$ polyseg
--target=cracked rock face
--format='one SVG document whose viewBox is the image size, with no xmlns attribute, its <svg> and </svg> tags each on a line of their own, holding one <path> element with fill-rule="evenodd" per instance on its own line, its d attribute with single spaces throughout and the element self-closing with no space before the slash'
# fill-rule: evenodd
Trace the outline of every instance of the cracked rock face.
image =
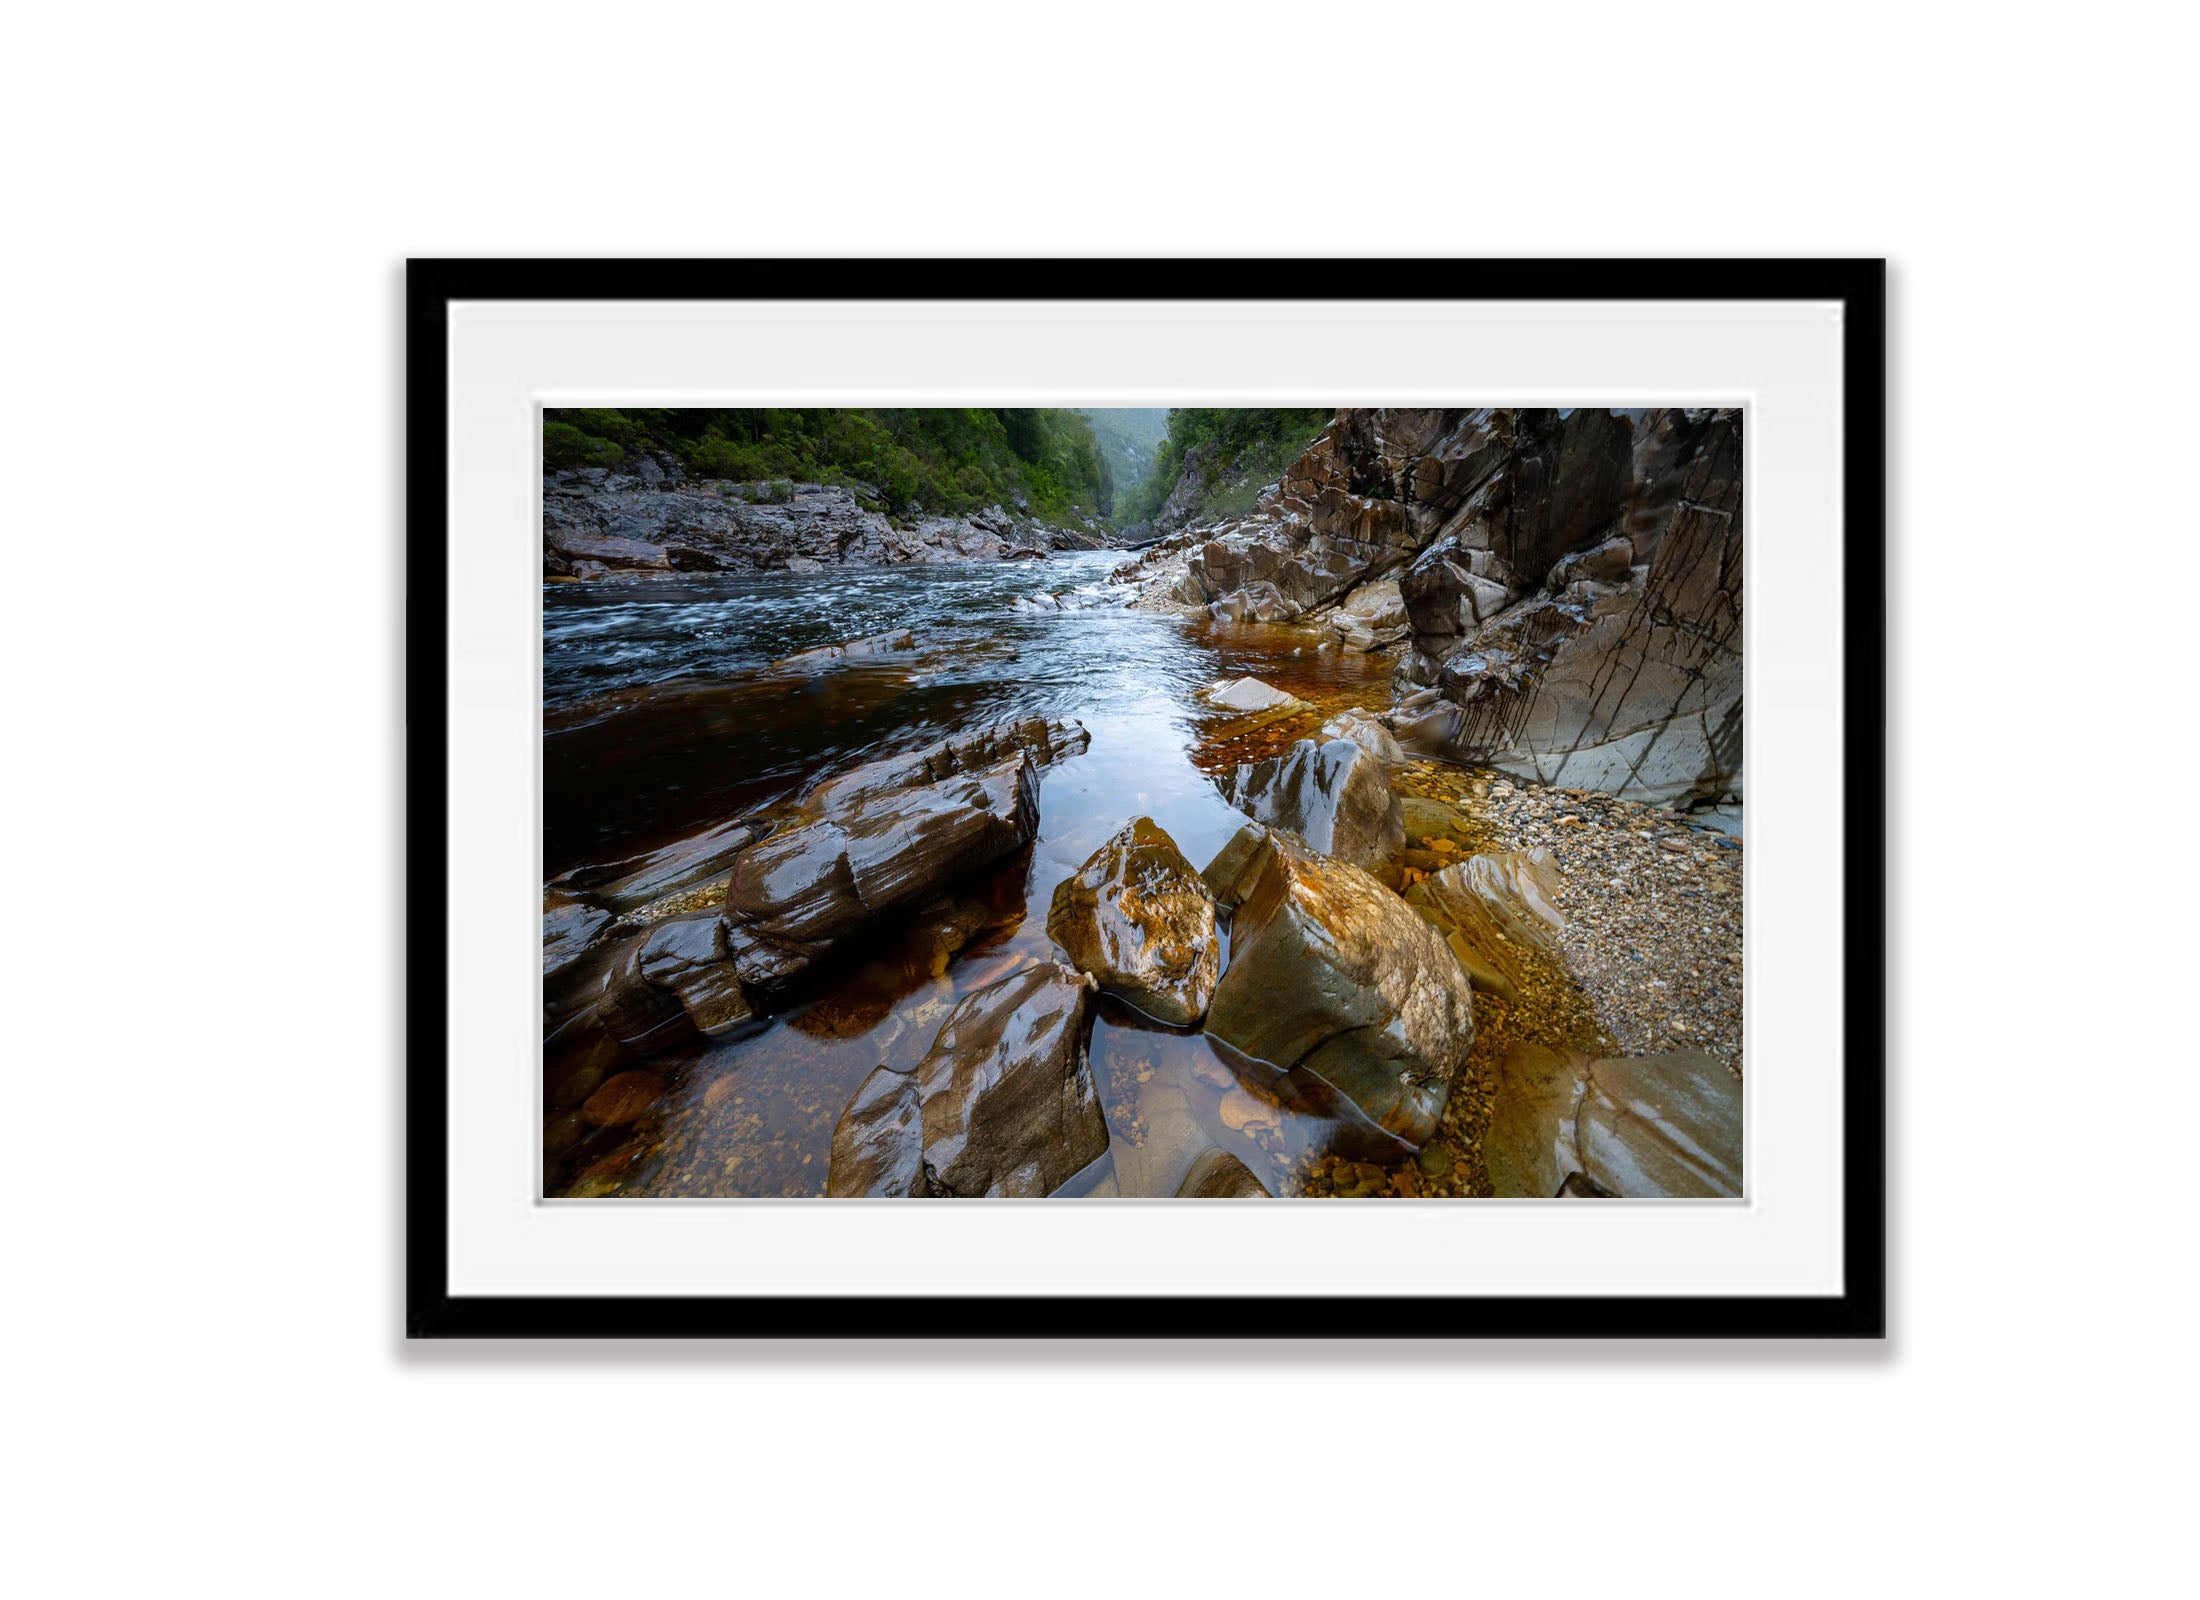
<svg viewBox="0 0 2200 1600">
<path fill-rule="evenodd" d="M 1437 694 L 1394 722 L 1401 740 L 1433 755 L 1488 764 L 1539 782 L 1606 790 L 1663 805 L 1694 805 L 1741 792 L 1742 415 L 1734 410 L 1569 408 L 1343 409 L 1248 518 L 1183 531 L 1125 575 L 1143 589 L 1133 609 L 1167 610 L 1195 604 L 1235 620 L 1275 620 L 1344 599 L 1328 623 L 1347 648 L 1399 647 L 1398 698 L 1432 687 Z M 1363 608 L 1394 581 L 1404 629 Z"/>
<path fill-rule="evenodd" d="M 1507 1052 L 1499 1066 L 1497 1096 L 1484 1146 L 1493 1192 L 1500 1197 L 1728 1197 L 1742 1194 L 1742 1084 L 1722 1063 L 1698 1051 L 1682 1051 L 1653 1057 L 1596 1059 L 1524 1043 Z"/>
<path fill-rule="evenodd" d="M 1054 891 L 1046 929 L 1078 968 L 1090 974 L 1100 986 L 1159 1021 L 1178 1026 L 1194 1026 L 1206 1012 L 1220 974 L 1220 950 L 1214 898 L 1169 835 L 1149 818 L 1140 816 L 1111 838 Z"/>
<path fill-rule="evenodd" d="M 1740 418 L 1735 414 L 1650 413 L 1640 421 L 1629 469 L 1616 488 L 1599 455 L 1592 497 L 1567 491 L 1561 525 L 1574 528 L 1600 506 L 1604 516 L 1581 547 L 1537 569 L 1548 548 L 1505 521 L 1473 523 L 1420 557 L 1401 584 L 1416 624 L 1414 655 L 1400 665 L 1406 683 L 1434 682 L 1443 699 L 1416 714 L 1412 741 L 1545 783 L 1609 791 L 1672 806 L 1740 792 L 1742 779 L 1742 530 Z M 1485 554 L 1484 571 L 1539 590 L 1492 613 L 1473 562 Z M 1551 461 L 1563 472 L 1569 457 L 1561 450 Z"/>
<path fill-rule="evenodd" d="M 1322 744 L 1303 739 L 1279 757 L 1241 765 L 1217 781 L 1224 799 L 1259 823 L 1292 831 L 1317 851 L 1364 869 L 1387 882 L 1395 881 L 1405 844 L 1402 804 L 1392 788 L 1380 756 L 1348 736 Z"/>
<path fill-rule="evenodd" d="M 1416 1149 L 1435 1132 L 1456 1073 L 1474 1041 L 1469 978 L 1440 935 L 1399 898 L 1357 867 L 1321 856 L 1286 835 L 1247 829 L 1231 841 L 1206 871 L 1209 884 L 1225 879 L 1217 898 L 1238 908 L 1231 926 L 1232 956 L 1208 1013 L 1208 1033 L 1251 1057 L 1323 1086 L 1401 1144 Z"/>
</svg>

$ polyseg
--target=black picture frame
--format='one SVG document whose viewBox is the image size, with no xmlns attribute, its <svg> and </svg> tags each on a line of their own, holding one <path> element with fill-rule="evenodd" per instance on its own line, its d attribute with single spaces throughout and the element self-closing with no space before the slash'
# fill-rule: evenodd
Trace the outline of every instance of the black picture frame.
<svg viewBox="0 0 2200 1600">
<path fill-rule="evenodd" d="M 407 1001 L 405 1087 L 405 1328 L 409 1337 L 851 1338 L 851 1328 L 918 1325 L 943 1338 L 1264 1337 L 1306 1326 L 1303 1300 L 1242 1297 L 521 1297 L 452 1295 L 448 1285 L 448 619 L 448 309 L 454 301 L 877 299 L 886 265 L 895 299 L 1841 301 L 1843 318 L 1844 836 L 1843 1292 L 1833 1296 L 1449 1297 L 1451 1336 L 1467 1338 L 1876 1338 L 1886 1334 L 1885 838 L 1886 268 L 1883 259 L 1641 260 L 809 260 L 412 259 L 406 276 L 406 593 Z M 1330 1326 L 1381 1327 L 1352 1313 L 1395 1309 L 1383 1297 L 1323 1300 Z"/>
</svg>

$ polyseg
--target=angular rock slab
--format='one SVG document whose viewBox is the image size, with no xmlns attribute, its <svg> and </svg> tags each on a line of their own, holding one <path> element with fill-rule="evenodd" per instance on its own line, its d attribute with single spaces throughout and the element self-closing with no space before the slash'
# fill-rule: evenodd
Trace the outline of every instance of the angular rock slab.
<svg viewBox="0 0 2200 1600">
<path fill-rule="evenodd" d="M 1321 729 L 1322 740 L 1345 739 L 1364 747 L 1387 767 L 1403 766 L 1407 754 L 1389 729 L 1372 714 L 1359 707 L 1353 707 L 1329 719 Z"/>
<path fill-rule="evenodd" d="M 1319 1079 L 1392 1137 L 1416 1149 L 1435 1132 L 1455 1074 L 1470 1050 L 1474 1033 L 1470 980 L 1441 937 L 1400 899 L 1358 867 L 1319 855 L 1287 835 L 1271 832 L 1240 853 L 1241 833 L 1222 853 L 1243 856 L 1235 879 L 1218 897 L 1238 906 L 1232 926 L 1232 957 L 1207 1015 L 1207 1033 L 1261 1062 Z M 1220 857 L 1209 869 L 1210 882 L 1223 875 Z"/>
<path fill-rule="evenodd" d="M 597 1018 L 612 1038 L 645 1056 L 700 1036 L 726 1040 L 747 1031 L 754 1023 L 753 1012 L 731 961 L 717 916 L 674 918 L 658 923 L 633 942 L 622 959 L 605 975 L 596 1002 Z"/>
<path fill-rule="evenodd" d="M 1195 1026 L 1207 1010 L 1220 975 L 1220 949 L 1214 897 L 1167 833 L 1149 818 L 1140 816 L 1113 836 L 1054 891 L 1046 929 L 1078 968 L 1091 975 L 1101 986 L 1157 1020 L 1177 1026 Z"/>
<path fill-rule="evenodd" d="M 551 888 L 614 912 L 632 912 L 670 895 L 703 886 L 726 872 L 734 858 L 765 831 L 760 825 L 744 820 L 725 823 L 652 852 L 610 863 L 576 868 L 552 881 Z"/>
<path fill-rule="evenodd" d="M 1729 1197 L 1741 1195 L 1743 1178 L 1742 1083 L 1723 1064 L 1702 1052 L 1684 1051 L 1646 1058 L 1600 1058 L 1523 1044 L 1510 1049 L 1498 1066 L 1498 1091 L 1483 1146 L 1494 1195 L 1549 1198 L 1563 1194 L 1626 1198 Z"/>
<path fill-rule="evenodd" d="M 853 798 L 809 822 L 782 828 L 738 856 L 729 874 L 724 911 L 730 957 L 745 984 L 780 986 L 883 915 L 904 907 L 1029 842 L 1038 828 L 1038 776 L 1029 753 L 1020 751 L 989 769 Z"/>
<path fill-rule="evenodd" d="M 828 775 L 812 785 L 801 800 L 806 816 L 839 819 L 851 815 L 876 798 L 962 774 L 982 772 L 1024 753 L 1042 770 L 1088 749 L 1091 736 L 1079 721 L 1031 718 L 997 724 L 917 750 Z"/>
<path fill-rule="evenodd" d="M 1304 739 L 1280 756 L 1240 766 L 1217 781 L 1224 798 L 1255 821 L 1294 832 L 1317 851 L 1362 868 L 1387 881 L 1395 881 L 1405 844 L 1402 806 L 1377 755 L 1347 738 L 1323 745 Z"/>
<path fill-rule="evenodd" d="M 1477 988 L 1516 1000 L 1519 986 L 1530 978 L 1529 963 L 1536 957 L 1555 961 L 1566 922 L 1555 906 L 1558 887 L 1557 866 L 1548 849 L 1538 846 L 1529 850 L 1481 853 L 1434 873 L 1418 886 L 1419 898 L 1451 929 L 1449 942 Z"/>
<path fill-rule="evenodd" d="M 1090 991 L 1084 977 L 1054 963 L 1039 964 L 968 996 L 952 1011 L 914 1076 L 920 1101 L 925 1177 L 930 1192 L 947 1197 L 1035 1197 L 1048 1195 L 1108 1150 L 1108 1132 L 1086 1057 L 1084 1023 Z"/>
</svg>

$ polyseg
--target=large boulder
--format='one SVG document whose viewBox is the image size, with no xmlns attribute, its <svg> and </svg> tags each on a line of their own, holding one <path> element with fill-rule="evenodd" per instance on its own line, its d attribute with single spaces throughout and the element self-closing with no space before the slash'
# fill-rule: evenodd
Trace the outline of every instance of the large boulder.
<svg viewBox="0 0 2200 1600">
<path fill-rule="evenodd" d="M 1179 1026 L 1196 1025 L 1207 1009 L 1220 974 L 1220 950 L 1214 898 L 1169 835 L 1149 818 L 1139 816 L 1111 838 L 1054 891 L 1046 928 L 1075 966 L 1091 975 L 1101 986 L 1157 1020 Z"/>
<path fill-rule="evenodd" d="M 859 1087 L 835 1128 L 826 1191 L 833 1196 L 1038 1197 L 1050 1194 L 1106 1153 L 1109 1137 L 1085 1054 L 1086 979 L 1065 967 L 1040 962 L 969 995 L 948 1014 L 928 1054 L 908 1072 L 881 1065 Z"/>
<path fill-rule="evenodd" d="M 1405 842 L 1402 807 L 1378 756 L 1352 739 L 1340 738 L 1325 744 L 1300 739 L 1287 753 L 1260 762 L 1243 764 L 1217 780 L 1224 799 L 1256 821 L 1295 833 L 1317 851 L 1362 868 L 1389 882 L 1396 878 Z"/>
<path fill-rule="evenodd" d="M 1641 1198 L 1739 1196 L 1743 1182 L 1742 1083 L 1724 1064 L 1701 1052 L 1685 1051 L 1645 1058 L 1598 1058 L 1521 1043 L 1508 1050 L 1498 1065 L 1497 1090 L 1483 1148 L 1493 1191 L 1499 1197 L 1591 1196 Z"/>
<path fill-rule="evenodd" d="M 1432 1135 L 1473 1040 L 1472 991 L 1466 974 L 1440 935 L 1396 896 L 1356 866 L 1318 854 L 1287 834 L 1246 831 L 1230 842 L 1208 869 L 1208 882 L 1227 879 L 1218 898 L 1237 907 L 1231 928 L 1232 957 L 1207 1014 L 1207 1033 L 1254 1059 L 1324 1086 L 1401 1144 L 1416 1149 Z"/>
<path fill-rule="evenodd" d="M 933 1192 L 949 1196 L 1037 1197 L 1049 1194 L 1106 1152 L 1109 1136 L 1085 1055 L 1087 980 L 1067 967 L 1042 962 L 967 997 L 951 1012 L 915 1075 L 921 1104 L 926 1182 Z"/>
<path fill-rule="evenodd" d="M 1397 579 L 1384 579 L 1362 585 L 1349 594 L 1331 618 L 1331 626 L 1347 648 L 1364 651 L 1390 646 L 1405 637 L 1412 627 Z"/>
</svg>

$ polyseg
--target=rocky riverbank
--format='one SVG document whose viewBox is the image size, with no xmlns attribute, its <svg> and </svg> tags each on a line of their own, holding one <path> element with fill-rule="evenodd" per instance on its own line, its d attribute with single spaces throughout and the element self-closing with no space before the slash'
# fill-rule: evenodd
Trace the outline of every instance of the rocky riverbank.
<svg viewBox="0 0 2200 1600">
<path fill-rule="evenodd" d="M 1396 646 L 1397 735 L 1411 747 L 1455 761 L 1485 763 L 1515 776 L 1688 807 L 1737 808 L 1741 799 L 1742 448 L 1740 414 L 1729 410 L 1364 409 L 1345 411 L 1246 516 L 1181 529 L 1122 564 L 1114 578 L 1134 608 L 1273 624 L 1305 619 L 1330 627 L 1348 649 Z"/>
<path fill-rule="evenodd" d="M 1739 751 L 1713 725 L 1739 716 L 1739 422 L 1724 413 L 1344 413 L 1250 516 L 1189 529 L 1127 559 L 1061 557 L 1070 588 L 951 575 L 910 556 L 903 576 L 775 576 L 697 589 L 698 603 L 634 609 L 634 625 L 693 665 L 566 701 L 550 766 L 633 811 L 636 795 L 741 794 L 757 771 L 781 774 L 770 793 L 714 808 L 680 800 L 683 832 L 563 864 L 545 888 L 545 1189 L 553 1195 L 1699 1197 L 1742 1192 L 1742 860 Z M 763 605 L 807 617 L 878 605 L 884 582 L 928 599 L 920 624 L 838 639 L 747 624 L 738 669 L 710 641 L 710 619 Z M 609 673 L 632 673 L 593 621 L 570 632 Z M 986 721 L 984 705 L 1039 707 Z M 560 681 L 598 681 L 580 661 Z"/>
<path fill-rule="evenodd" d="M 553 581 L 666 578 L 682 573 L 769 570 L 816 572 L 829 566 L 982 560 L 1041 560 L 1051 551 L 1105 548 L 1110 536 L 1103 522 L 1091 518 L 1076 526 L 1056 526 L 997 505 L 966 516 L 888 515 L 876 494 L 865 489 L 809 483 L 689 480 L 670 457 L 642 457 L 630 473 L 595 467 L 549 471 L 544 478 L 544 574 Z"/>
</svg>

